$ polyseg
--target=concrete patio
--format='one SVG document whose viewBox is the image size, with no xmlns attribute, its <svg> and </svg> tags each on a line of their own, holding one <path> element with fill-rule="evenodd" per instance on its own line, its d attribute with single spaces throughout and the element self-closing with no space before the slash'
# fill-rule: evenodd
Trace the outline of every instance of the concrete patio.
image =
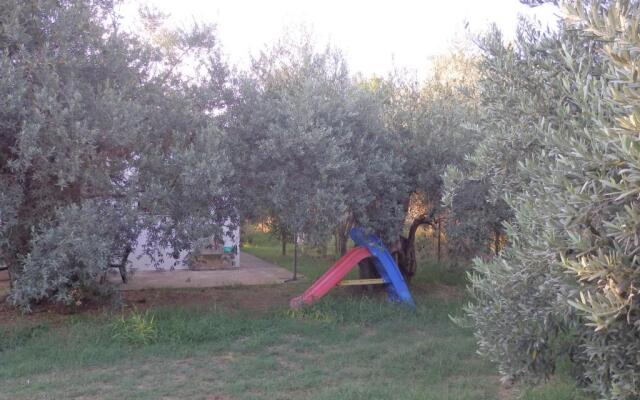
<svg viewBox="0 0 640 400">
<path fill-rule="evenodd" d="M 279 284 L 292 277 L 291 272 L 281 267 L 265 261 L 246 253 L 242 253 L 240 259 L 240 267 L 235 269 L 197 271 L 187 270 L 161 271 L 137 271 L 130 278 L 128 283 L 122 286 L 122 290 L 136 290 L 170 288 L 203 288 L 228 286 L 261 285 Z M 120 277 L 116 270 L 110 276 L 110 280 L 116 282 L 120 281 Z"/>
</svg>

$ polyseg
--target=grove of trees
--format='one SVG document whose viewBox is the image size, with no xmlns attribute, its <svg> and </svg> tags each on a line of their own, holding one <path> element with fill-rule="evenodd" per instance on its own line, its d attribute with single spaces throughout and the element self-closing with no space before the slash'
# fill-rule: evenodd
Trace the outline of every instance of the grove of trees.
<svg viewBox="0 0 640 400">
<path fill-rule="evenodd" d="M 516 39 L 508 42 L 496 27 L 474 39 L 475 45 L 434 59 L 429 76 L 423 82 L 402 71 L 371 77 L 350 73 L 344 54 L 332 46 L 319 47 L 309 35 L 286 36 L 254 57 L 246 70 L 234 70 L 225 64 L 214 27 L 196 24 L 190 30 L 168 29 L 162 15 L 145 9 L 141 14 L 144 29 L 136 34 L 122 28 L 111 0 L 0 0 L 0 263 L 10 270 L 10 303 L 26 311 L 43 302 L 69 304 L 112 290 L 104 275 L 112 267 L 123 269 L 141 231 L 148 233 L 147 253 L 159 257 L 163 248 L 198 252 L 206 237 L 221 235 L 224 221 L 267 220 L 284 242 L 303 235 L 309 242 L 323 246 L 333 236 L 338 253 L 346 252 L 348 227 L 358 225 L 379 234 L 396 255 L 407 279 L 416 272 L 415 238 L 418 226 L 444 224 L 449 250 L 465 260 L 475 257 L 469 283 L 472 300 L 460 322 L 473 327 L 481 353 L 497 363 L 505 379 L 541 380 L 552 375 L 561 360 L 568 360 L 579 384 L 604 399 L 628 400 L 640 397 L 640 274 L 638 269 L 640 246 L 640 96 L 638 80 L 640 45 L 640 4 L 634 0 L 567 1 L 560 4 L 563 18 L 552 30 L 521 19 Z M 547 1 L 527 0 L 532 7 Z M 421 206 L 410 212 L 417 198 Z"/>
<path fill-rule="evenodd" d="M 2 96 L 0 254 L 9 271 L 12 290 L 8 301 L 28 311 L 37 302 L 74 303 L 87 294 L 103 294 L 111 288 L 104 277 L 110 267 L 124 268 L 141 231 L 149 237 L 145 244 L 149 256 L 162 257 L 162 248 L 197 252 L 206 237 L 221 235 L 223 221 L 268 219 L 284 239 L 303 236 L 312 243 L 326 243 L 329 236 L 336 236 L 339 252 L 346 251 L 348 227 L 359 224 L 381 235 L 399 254 L 403 270 L 409 278 L 415 271 L 414 233 L 419 224 L 432 223 L 437 213 L 445 166 L 461 162 L 478 139 L 477 131 L 464 125 L 476 112 L 473 72 L 476 62 L 460 51 L 435 64 L 433 76 L 422 84 L 400 72 L 384 77 L 353 76 L 338 48 L 319 48 L 309 35 L 287 36 L 255 57 L 247 71 L 232 71 L 222 59 L 214 28 L 197 24 L 189 30 L 168 29 L 163 14 L 141 10 L 142 32 L 123 30 L 112 1 L 40 0 L 2 2 L 0 41 Z M 430 204 L 424 214 L 416 217 L 407 239 L 399 239 L 413 194 L 425 196 Z"/>
</svg>

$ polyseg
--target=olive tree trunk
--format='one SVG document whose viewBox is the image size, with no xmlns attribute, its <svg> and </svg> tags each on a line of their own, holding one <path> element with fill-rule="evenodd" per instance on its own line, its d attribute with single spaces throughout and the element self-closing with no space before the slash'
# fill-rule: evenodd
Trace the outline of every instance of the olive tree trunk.
<svg viewBox="0 0 640 400">
<path fill-rule="evenodd" d="M 338 226 L 334 234 L 335 240 L 335 248 L 337 258 L 344 256 L 347 251 L 347 246 L 349 238 L 349 232 L 353 224 L 353 217 L 354 216 L 350 215 L 342 221 Z"/>
<path fill-rule="evenodd" d="M 281 235 L 281 242 L 282 256 L 286 256 L 287 242 L 287 237 L 284 231 Z"/>
<path fill-rule="evenodd" d="M 435 208 L 428 213 L 423 215 L 414 220 L 409 229 L 408 237 L 400 236 L 395 243 L 391 246 L 390 250 L 395 259 L 398 266 L 405 279 L 408 283 L 416 272 L 417 266 L 415 247 L 415 238 L 418 227 L 422 225 L 429 225 L 433 226 L 434 222 Z M 372 259 L 368 258 L 359 263 L 359 278 L 363 279 L 380 278 Z M 364 285 L 363 288 L 369 291 L 373 290 L 374 285 Z"/>
<path fill-rule="evenodd" d="M 294 258 L 293 273 L 293 277 L 290 279 L 293 281 L 297 280 L 298 259 L 298 237 L 297 232 L 294 236 Z"/>
</svg>

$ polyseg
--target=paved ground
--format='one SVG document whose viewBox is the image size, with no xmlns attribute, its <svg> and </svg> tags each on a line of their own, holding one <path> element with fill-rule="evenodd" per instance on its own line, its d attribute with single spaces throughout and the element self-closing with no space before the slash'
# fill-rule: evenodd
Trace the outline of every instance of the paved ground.
<svg viewBox="0 0 640 400">
<path fill-rule="evenodd" d="M 265 261 L 246 253 L 241 253 L 241 268 L 230 270 L 195 271 L 186 270 L 164 271 L 138 271 L 130 277 L 129 284 L 123 285 L 122 290 L 134 290 L 168 288 L 200 288 L 234 286 L 279 284 L 292 277 L 291 272 L 283 268 Z M 0 298 L 7 294 L 9 289 L 8 277 L 6 273 L 0 273 Z M 120 277 L 116 270 L 112 270 L 109 278 L 114 282 L 120 282 Z"/>
<path fill-rule="evenodd" d="M 240 257 L 240 267 L 236 269 L 204 271 L 177 270 L 173 271 L 139 271 L 133 274 L 128 283 L 122 286 L 122 290 L 134 290 L 168 288 L 199 288 L 248 285 L 260 285 L 279 284 L 292 277 L 291 272 L 279 266 L 269 263 L 247 253 L 242 253 Z M 109 278 L 116 282 L 120 279 L 116 271 Z"/>
</svg>

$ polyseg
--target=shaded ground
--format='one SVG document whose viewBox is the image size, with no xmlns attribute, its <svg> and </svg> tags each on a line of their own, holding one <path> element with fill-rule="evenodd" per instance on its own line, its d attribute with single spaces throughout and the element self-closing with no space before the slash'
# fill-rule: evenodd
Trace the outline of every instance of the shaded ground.
<svg viewBox="0 0 640 400">
<path fill-rule="evenodd" d="M 4 300 L 7 295 L 8 295 L 10 287 L 9 288 L 9 283 L 8 279 L 9 279 L 8 273 L 5 269 L 4 271 L 0 271 L 0 305 Z"/>
<path fill-rule="evenodd" d="M 203 288 L 248 285 L 266 285 L 282 283 L 291 277 L 291 272 L 279 266 L 260 259 L 250 254 L 242 253 L 240 259 L 240 267 L 236 269 L 212 270 L 199 271 L 185 270 L 163 271 L 136 271 L 127 284 L 122 285 L 122 290 L 128 291 L 146 289 L 160 289 Z M 117 283 L 121 278 L 116 271 L 109 278 Z"/>
<path fill-rule="evenodd" d="M 131 291 L 123 293 L 125 307 L 140 309 L 146 309 L 152 307 L 173 306 L 177 305 L 201 309 L 244 310 L 250 312 L 266 312 L 276 308 L 288 306 L 288 303 L 298 284 L 285 284 L 276 286 L 260 286 L 225 288 L 183 289 L 172 290 L 168 289 L 158 289 Z"/>
</svg>

